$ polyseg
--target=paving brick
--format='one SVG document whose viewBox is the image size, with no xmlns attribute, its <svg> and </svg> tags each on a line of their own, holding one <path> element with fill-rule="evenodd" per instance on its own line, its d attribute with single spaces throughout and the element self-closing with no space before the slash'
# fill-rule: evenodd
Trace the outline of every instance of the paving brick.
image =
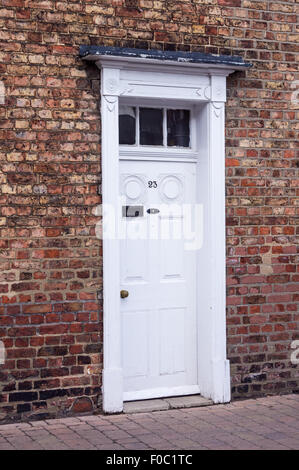
<svg viewBox="0 0 299 470">
<path fill-rule="evenodd" d="M 289 407 L 282 405 L 274 396 L 266 399 L 258 400 L 242 401 L 236 406 L 228 405 L 199 407 L 122 415 L 88 416 L 73 420 L 68 418 L 56 420 L 40 421 L 38 427 L 32 426 L 34 422 L 26 423 L 26 426 L 17 424 L 0 426 L 0 449 L 72 449 L 125 450 L 165 449 L 184 450 L 209 449 L 220 450 L 239 449 L 243 450 L 274 449 L 278 450 L 299 449 L 299 431 L 282 422 L 284 418 L 289 418 Z M 299 418 L 299 395 L 292 395 L 283 399 L 291 401 L 294 421 Z"/>
</svg>

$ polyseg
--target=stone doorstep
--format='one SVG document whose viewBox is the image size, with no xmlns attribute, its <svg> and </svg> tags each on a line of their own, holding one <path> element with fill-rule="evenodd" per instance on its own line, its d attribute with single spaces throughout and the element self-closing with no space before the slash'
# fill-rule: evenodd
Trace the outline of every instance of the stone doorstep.
<svg viewBox="0 0 299 470">
<path fill-rule="evenodd" d="M 134 401 L 124 403 L 124 408 L 123 412 L 127 414 L 158 411 L 173 409 L 185 408 L 198 407 L 212 405 L 213 401 L 205 398 L 199 395 L 191 395 L 187 396 L 182 396 L 172 397 L 160 399 L 153 399 Z"/>
</svg>

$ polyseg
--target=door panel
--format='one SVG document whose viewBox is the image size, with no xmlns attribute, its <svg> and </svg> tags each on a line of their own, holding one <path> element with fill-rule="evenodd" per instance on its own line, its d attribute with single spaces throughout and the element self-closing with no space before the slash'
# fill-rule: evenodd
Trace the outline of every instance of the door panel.
<svg viewBox="0 0 299 470">
<path fill-rule="evenodd" d="M 124 376 L 125 378 L 134 377 L 146 377 L 148 374 L 148 339 L 149 341 L 148 332 L 148 320 L 149 312 L 145 310 L 138 310 L 140 311 L 126 312 L 123 315 L 123 334 L 124 344 L 130 344 L 130 346 L 123 349 L 123 358 Z M 133 331 L 138 331 L 138 334 L 132 335 Z"/>
<path fill-rule="evenodd" d="M 185 327 L 186 317 L 185 319 L 186 310 L 182 308 L 167 308 L 159 310 L 160 325 L 159 326 L 159 352 L 160 366 L 159 371 L 160 375 L 169 375 L 176 374 L 180 372 L 185 372 L 186 368 L 185 357 Z"/>
<path fill-rule="evenodd" d="M 178 162 L 120 161 L 120 191 L 123 207 L 131 206 L 122 213 L 121 222 L 123 237 L 121 244 L 121 288 L 129 291 L 129 296 L 121 301 L 122 331 L 122 351 L 124 374 L 124 399 L 150 398 L 156 396 L 187 393 L 192 389 L 194 393 L 197 382 L 197 349 L 196 318 L 196 252 L 185 249 L 183 224 L 185 215 L 181 205 L 195 202 L 195 163 Z"/>
</svg>

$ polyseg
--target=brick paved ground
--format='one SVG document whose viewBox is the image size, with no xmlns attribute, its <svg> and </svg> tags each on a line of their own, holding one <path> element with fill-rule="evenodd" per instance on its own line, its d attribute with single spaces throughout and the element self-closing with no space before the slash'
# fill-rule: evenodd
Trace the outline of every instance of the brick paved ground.
<svg viewBox="0 0 299 470">
<path fill-rule="evenodd" d="M 168 449 L 286 449 L 299 449 L 299 395 L 286 395 L 235 402 L 231 404 L 126 415 L 113 415 L 107 416 L 97 415 L 5 425 L 0 426 L 0 450 L 9 449 L 116 449 Z"/>
</svg>

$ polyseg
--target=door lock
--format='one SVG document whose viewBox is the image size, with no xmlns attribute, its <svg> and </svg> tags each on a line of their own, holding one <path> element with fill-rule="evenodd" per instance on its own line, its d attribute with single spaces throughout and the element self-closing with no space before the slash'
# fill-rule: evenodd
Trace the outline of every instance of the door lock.
<svg viewBox="0 0 299 470">
<path fill-rule="evenodd" d="M 126 290 L 121 290 L 120 292 L 120 296 L 121 298 L 125 298 L 129 296 L 129 292 Z"/>
</svg>

